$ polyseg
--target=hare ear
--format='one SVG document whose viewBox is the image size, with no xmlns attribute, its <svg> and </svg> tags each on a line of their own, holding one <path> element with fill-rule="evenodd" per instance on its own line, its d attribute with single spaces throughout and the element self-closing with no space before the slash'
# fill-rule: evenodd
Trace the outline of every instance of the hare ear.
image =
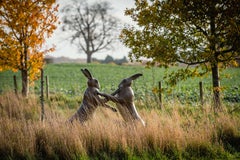
<svg viewBox="0 0 240 160">
<path fill-rule="evenodd" d="M 90 72 L 88 71 L 90 70 L 85 69 L 81 69 L 82 72 L 85 76 L 86 77 L 89 79 L 92 79 L 92 76 Z"/>
<path fill-rule="evenodd" d="M 90 79 L 94 78 L 93 77 L 88 69 L 85 69 L 85 71 Z"/>
<path fill-rule="evenodd" d="M 130 77 L 129 78 L 129 79 L 134 80 L 140 77 L 140 76 L 144 76 L 142 75 L 144 74 L 138 73 L 136 74 L 135 74 Z"/>
</svg>

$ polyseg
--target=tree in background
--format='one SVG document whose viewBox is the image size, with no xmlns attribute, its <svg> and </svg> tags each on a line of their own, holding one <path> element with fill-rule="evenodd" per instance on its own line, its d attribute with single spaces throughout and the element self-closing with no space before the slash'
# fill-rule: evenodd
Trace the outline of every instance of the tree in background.
<svg viewBox="0 0 240 160">
<path fill-rule="evenodd" d="M 239 0 L 216 0 L 212 1 L 206 0 L 199 1 L 191 0 L 155 0 L 151 1 L 143 0 L 135 0 L 135 8 L 127 9 L 124 13 L 131 17 L 139 26 L 123 29 L 120 37 L 125 45 L 132 49 L 129 57 L 138 59 L 142 57 L 152 58 L 152 64 L 157 63 L 158 65 L 167 66 L 177 63 L 182 63 L 187 65 L 187 67 L 183 69 L 179 69 L 177 72 L 173 72 L 167 76 L 172 84 L 176 84 L 179 80 L 183 80 L 192 76 L 200 76 L 210 72 L 212 73 L 212 78 L 214 105 L 215 110 L 221 109 L 220 92 L 220 83 L 219 68 L 236 63 L 236 59 L 240 57 L 240 5 Z M 196 66 L 193 68 L 189 68 L 189 66 Z"/>
<path fill-rule="evenodd" d="M 79 50 L 84 52 L 87 56 L 87 63 L 91 63 L 93 54 L 100 51 L 105 49 L 109 49 L 109 47 L 113 47 L 110 45 L 117 39 L 118 35 L 116 33 L 119 22 L 116 18 L 113 17 L 108 13 L 110 9 L 109 3 L 105 2 L 101 2 L 90 5 L 84 0 L 77 1 L 73 0 L 71 4 L 65 6 L 62 10 L 64 14 L 63 21 L 63 31 L 71 31 L 72 35 L 71 36 L 71 43 L 75 44 L 79 49 Z"/>
<path fill-rule="evenodd" d="M 21 71 L 22 83 L 22 92 L 23 96 L 27 96 L 29 88 L 29 78 L 31 82 L 39 77 L 40 70 L 43 66 L 43 55 L 48 52 L 53 50 L 53 48 L 49 48 L 43 49 L 43 45 L 46 38 L 50 37 L 53 32 L 56 28 L 55 23 L 57 20 L 56 14 L 58 10 L 58 5 L 54 5 L 56 0 L 6 0 L 4 1 L 0 1 L 0 62 L 0 71 L 6 70 Z"/>
</svg>

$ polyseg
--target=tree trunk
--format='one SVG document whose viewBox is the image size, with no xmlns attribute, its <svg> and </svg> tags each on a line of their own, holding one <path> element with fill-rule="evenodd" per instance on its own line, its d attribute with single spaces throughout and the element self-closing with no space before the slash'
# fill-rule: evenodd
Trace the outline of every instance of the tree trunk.
<svg viewBox="0 0 240 160">
<path fill-rule="evenodd" d="M 220 85 L 219 70 L 217 62 L 216 64 L 212 64 L 212 75 L 213 91 L 213 97 L 214 107 L 214 111 L 221 110 L 221 106 L 220 91 Z"/>
<path fill-rule="evenodd" d="M 21 70 L 22 80 L 22 94 L 25 98 L 26 97 L 28 96 L 29 88 L 28 73 L 28 71 L 26 70 Z"/>
<path fill-rule="evenodd" d="M 92 55 L 91 54 L 87 54 L 87 63 L 91 63 L 92 61 Z"/>
</svg>

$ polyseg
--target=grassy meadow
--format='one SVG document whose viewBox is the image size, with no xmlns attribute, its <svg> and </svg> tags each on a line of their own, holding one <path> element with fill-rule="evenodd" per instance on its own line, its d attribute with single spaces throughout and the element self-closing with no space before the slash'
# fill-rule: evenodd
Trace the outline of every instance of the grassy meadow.
<svg viewBox="0 0 240 160">
<path fill-rule="evenodd" d="M 40 121 L 39 82 L 31 86 L 31 94 L 27 99 L 15 95 L 13 91 L 13 86 L 12 75 L 15 74 L 19 77 L 18 82 L 20 89 L 20 73 L 4 72 L 0 74 L 0 143 L 0 159 L 118 159 L 240 159 L 240 120 L 239 83 L 240 70 L 236 68 L 230 68 L 223 72 L 222 80 L 223 92 L 222 98 L 224 103 L 224 112 L 213 113 L 211 105 L 211 78 L 207 77 L 190 79 L 172 88 L 164 82 L 163 75 L 167 70 L 159 68 L 148 69 L 141 66 L 124 66 L 93 64 L 50 64 L 45 67 L 45 75 L 49 75 L 50 98 L 45 100 L 45 118 L 43 122 Z M 86 88 L 86 79 L 79 70 L 82 68 L 88 68 L 99 81 L 101 85 L 101 92 L 111 93 L 122 79 L 136 73 L 143 73 L 144 76 L 136 80 L 132 85 L 136 95 L 135 104 L 141 116 L 147 123 L 147 127 L 137 126 L 129 126 L 124 123 L 119 113 L 115 113 L 108 109 L 99 107 L 96 112 L 94 118 L 89 121 L 83 126 L 76 123 L 72 125 L 68 124 L 67 120 L 77 109 L 81 102 L 83 93 Z M 161 111 L 158 107 L 158 101 L 157 94 L 153 91 L 158 85 L 158 81 L 162 81 L 164 90 L 164 106 Z M 198 81 L 203 81 L 204 87 L 205 103 L 203 107 L 200 106 L 198 95 Z M 114 103 L 108 103 L 114 107 Z"/>
</svg>

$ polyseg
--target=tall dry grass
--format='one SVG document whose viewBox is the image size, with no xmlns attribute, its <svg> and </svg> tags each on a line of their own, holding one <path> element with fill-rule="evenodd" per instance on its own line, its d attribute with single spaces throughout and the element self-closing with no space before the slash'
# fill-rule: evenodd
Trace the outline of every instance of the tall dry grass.
<svg viewBox="0 0 240 160">
<path fill-rule="evenodd" d="M 124 124 L 120 115 L 102 107 L 98 109 L 93 119 L 89 121 L 83 126 L 77 123 L 71 124 L 67 123 L 68 117 L 72 114 L 73 110 L 65 109 L 46 105 L 46 116 L 44 122 L 40 122 L 40 106 L 38 101 L 38 97 L 32 96 L 27 99 L 21 97 L 17 98 L 13 93 L 6 93 L 0 96 L 0 157 L 7 159 L 75 159 L 98 157 L 102 158 L 111 157 L 121 157 L 124 159 L 135 156 L 146 156 L 145 154 L 161 158 L 175 158 L 202 157 L 212 158 L 221 156 L 225 157 L 229 154 L 224 141 L 231 142 L 230 140 L 239 140 L 240 119 L 239 115 L 234 115 L 224 112 L 216 114 L 212 113 L 209 105 L 206 105 L 204 110 L 197 108 L 182 106 L 177 103 L 170 103 L 165 105 L 165 109 L 161 111 L 156 109 L 140 109 L 140 114 L 147 123 L 146 127 L 139 125 L 133 126 Z"/>
</svg>

